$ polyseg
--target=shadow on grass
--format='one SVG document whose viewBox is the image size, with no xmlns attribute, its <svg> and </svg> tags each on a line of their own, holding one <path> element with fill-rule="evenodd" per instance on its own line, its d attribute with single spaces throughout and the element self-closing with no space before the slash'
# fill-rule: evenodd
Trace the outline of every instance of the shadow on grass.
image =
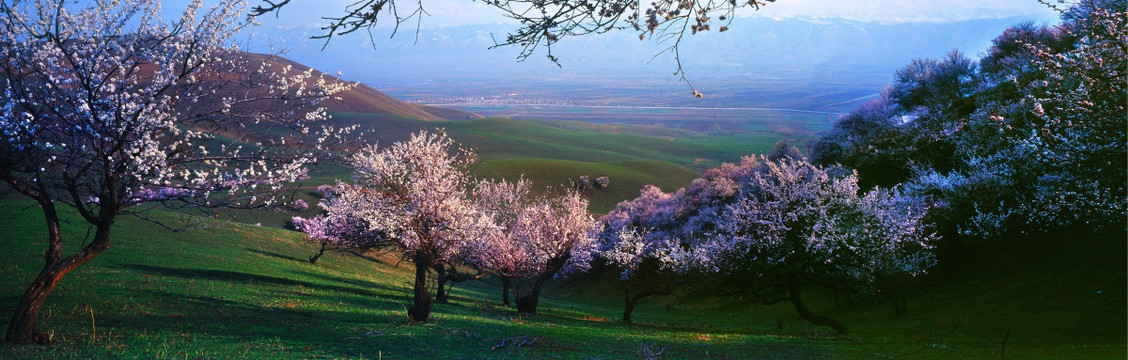
<svg viewBox="0 0 1128 360">
<path fill-rule="evenodd" d="M 308 262 L 308 260 L 299 259 L 299 258 L 291 256 L 257 249 L 251 248 L 245 248 L 245 250 L 266 256 L 272 257 L 280 259 L 287 260 L 302 262 Z"/>
<path fill-rule="evenodd" d="M 404 294 L 408 297 L 412 296 L 409 289 L 397 288 L 374 282 L 360 279 L 343 277 L 305 271 L 291 271 L 291 273 L 301 277 L 321 279 L 330 282 L 348 285 L 361 288 L 381 288 L 399 294 Z M 403 284 L 409 287 L 411 283 L 405 281 Z"/>
<path fill-rule="evenodd" d="M 205 269 L 189 269 L 143 265 L 127 265 L 120 267 L 141 273 L 145 273 L 163 276 L 169 276 L 188 279 L 219 281 L 233 283 L 247 283 L 266 284 L 290 287 L 303 287 L 327 291 L 339 292 L 368 297 L 378 298 L 390 293 L 396 293 L 398 289 L 376 283 L 325 276 L 318 276 L 323 278 L 355 286 L 343 286 L 323 284 L 280 277 L 223 270 Z M 383 294 L 375 290 L 383 290 Z"/>
<path fill-rule="evenodd" d="M 270 306 L 208 296 L 187 295 L 154 289 L 146 291 L 146 295 L 160 299 L 167 304 L 176 304 L 157 314 L 118 314 L 112 324 L 140 334 L 173 334 L 168 337 L 188 344 L 176 346 L 244 346 L 249 350 L 266 342 L 279 341 L 292 350 L 271 350 L 275 353 L 259 353 L 255 356 L 286 358 L 295 356 L 306 357 L 310 351 L 332 358 L 353 357 L 375 353 L 377 349 L 396 345 L 385 343 L 392 340 L 365 336 L 374 327 L 392 326 L 401 319 L 392 311 L 374 311 L 369 308 L 350 305 L 334 309 L 287 308 L 285 304 Z M 359 352 L 355 339 L 366 339 L 362 347 L 375 350 Z M 295 355 L 295 351 L 307 355 Z"/>
<path fill-rule="evenodd" d="M 399 262 L 391 263 L 387 263 L 379 258 L 371 255 L 373 254 L 368 252 L 364 252 L 348 249 L 341 249 L 336 251 L 342 254 L 350 255 L 370 262 L 390 265 L 394 267 L 398 267 Z M 383 254 L 383 252 L 376 251 L 377 254 Z"/>
</svg>

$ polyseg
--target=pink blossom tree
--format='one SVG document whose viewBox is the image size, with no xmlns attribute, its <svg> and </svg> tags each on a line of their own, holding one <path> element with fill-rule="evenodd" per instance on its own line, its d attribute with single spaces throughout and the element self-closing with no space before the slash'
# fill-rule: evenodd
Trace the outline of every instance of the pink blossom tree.
<svg viewBox="0 0 1128 360">
<path fill-rule="evenodd" d="M 492 225 L 478 237 L 467 244 L 467 261 L 480 267 L 499 277 L 502 284 L 501 296 L 504 306 L 510 306 L 510 289 L 514 279 L 520 275 L 521 264 L 527 263 L 526 254 L 514 232 L 520 214 L 531 198 L 531 182 L 522 178 L 515 182 L 482 180 L 475 186 L 474 193 L 477 205 L 490 219 Z"/>
<path fill-rule="evenodd" d="M 143 211 L 159 206 L 232 207 L 247 208 L 279 204 L 275 197 L 286 183 L 304 177 L 304 166 L 315 160 L 310 150 L 298 150 L 289 145 L 333 132 L 317 126 L 328 114 L 316 104 L 348 86 L 310 71 L 297 72 L 271 61 L 254 61 L 230 45 L 231 38 L 240 28 L 244 3 L 229 2 L 207 10 L 194 1 L 177 21 L 163 21 L 157 1 L 137 0 L 80 6 L 63 0 L 34 2 L 6 1 L 0 4 L 0 94 L 0 179 L 17 192 L 34 200 L 46 216 L 47 234 L 43 268 L 20 298 L 4 339 L 19 344 L 48 341 L 36 331 L 37 315 L 60 278 L 111 247 L 111 227 L 122 214 L 143 216 Z M 90 237 L 76 253 L 64 255 L 58 210 L 59 205 L 71 206 L 92 229 Z"/>
<path fill-rule="evenodd" d="M 370 230 L 367 222 L 347 214 L 343 214 L 338 211 L 325 215 L 318 215 L 311 218 L 293 217 L 292 221 L 296 230 L 306 233 L 310 242 L 320 246 L 318 252 L 309 258 L 309 263 L 314 263 L 329 249 L 341 251 L 366 251 L 383 248 L 389 245 L 384 234 L 378 231 Z M 338 189 L 347 189 L 349 185 L 339 183 L 337 187 L 322 188 L 323 199 L 319 205 L 328 210 L 334 208 L 339 200 L 336 194 L 346 192 Z"/>
<path fill-rule="evenodd" d="M 670 295 L 674 293 L 675 277 L 679 269 L 677 261 L 671 255 L 676 253 L 679 243 L 674 239 L 650 236 L 648 232 L 631 229 L 620 229 L 613 232 L 604 234 L 604 241 L 598 255 L 612 266 L 621 269 L 620 278 L 623 283 L 625 305 L 622 316 L 622 322 L 632 323 L 631 315 L 639 301 L 648 297 L 659 295 Z"/>
<path fill-rule="evenodd" d="M 503 299 L 507 300 L 509 284 L 516 290 L 516 306 L 518 311 L 536 314 L 542 284 L 550 279 L 588 270 L 596 247 L 594 233 L 597 223 L 587 212 L 588 201 L 576 191 L 570 191 L 558 196 L 531 196 L 529 183 L 522 178 L 515 183 L 482 181 L 475 189 L 480 208 L 488 215 L 493 224 L 485 234 L 469 244 L 468 259 L 500 276 L 503 282 Z"/>
<path fill-rule="evenodd" d="M 430 315 L 433 299 L 428 287 L 427 274 L 430 269 L 451 264 L 460 258 L 465 244 L 468 240 L 478 236 L 485 223 L 473 203 L 468 188 L 470 181 L 467 166 L 474 161 L 473 154 L 467 150 L 455 148 L 453 141 L 442 132 L 434 133 L 423 131 L 413 135 L 407 140 L 384 147 L 373 145 L 363 148 L 351 158 L 355 186 L 339 186 L 339 192 L 331 201 L 322 203 L 330 218 L 354 218 L 367 224 L 367 230 L 380 233 L 404 258 L 413 262 L 416 270 L 413 292 L 413 305 L 407 312 L 412 321 L 425 322 Z"/>
<path fill-rule="evenodd" d="M 537 312 L 540 292 L 544 283 L 553 278 L 586 271 L 590 266 L 596 245 L 594 234 L 597 223 L 587 212 L 588 200 L 576 192 L 569 192 L 564 195 L 541 200 L 526 208 L 520 213 L 513 231 L 524 254 L 524 262 L 519 264 L 521 276 L 517 277 L 515 305 L 518 311 L 533 314 Z"/>
<path fill-rule="evenodd" d="M 746 182 L 761 165 L 759 158 L 745 157 L 738 163 L 726 163 L 716 168 L 705 171 L 702 177 L 694 181 L 687 187 L 669 194 L 652 185 L 644 186 L 637 198 L 619 203 L 610 213 L 601 219 L 604 225 L 601 237 L 600 257 L 609 264 L 621 270 L 620 278 L 623 283 L 625 305 L 622 321 L 631 322 L 631 314 L 639 301 L 651 296 L 672 294 L 678 281 L 684 274 L 693 270 L 686 260 L 685 249 L 701 241 L 718 227 L 724 207 L 740 192 L 739 183 Z"/>
</svg>

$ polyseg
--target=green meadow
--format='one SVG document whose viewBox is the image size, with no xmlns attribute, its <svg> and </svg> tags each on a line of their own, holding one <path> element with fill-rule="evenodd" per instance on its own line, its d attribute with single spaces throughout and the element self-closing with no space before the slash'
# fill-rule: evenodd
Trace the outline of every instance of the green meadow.
<svg viewBox="0 0 1128 360">
<path fill-rule="evenodd" d="M 499 304 L 499 284 L 489 277 L 455 285 L 450 302 L 436 304 L 432 322 L 410 325 L 403 310 L 410 304 L 411 267 L 390 254 L 328 254 L 313 265 L 305 260 L 315 249 L 297 232 L 215 220 L 202 228 L 177 233 L 135 218 L 123 218 L 114 228 L 112 249 L 62 279 L 41 314 L 39 328 L 53 335 L 53 346 L 0 346 L 0 359 L 265 359 L 642 359 L 661 351 L 660 359 L 947 359 L 1122 359 L 1126 353 L 1124 245 L 1123 239 L 1039 239 L 1026 246 L 1006 251 L 990 251 L 964 259 L 960 270 L 925 278 L 910 295 L 908 315 L 895 316 L 892 305 L 877 298 L 850 298 L 827 292 L 812 292 L 809 305 L 840 320 L 854 332 L 847 337 L 807 323 L 784 304 L 766 306 L 747 299 L 686 294 L 643 301 L 634 314 L 635 325 L 618 322 L 623 301 L 614 272 L 601 271 L 552 284 L 541 304 L 541 315 L 523 315 Z M 18 297 L 40 266 L 45 221 L 31 202 L 2 200 L 0 206 L 2 250 L 7 260 L 0 267 L 0 317 L 7 319 Z M 63 230 L 67 249 L 78 247 L 87 231 L 75 214 L 66 211 Z M 176 215 L 158 212 L 152 215 L 170 220 Z"/>
</svg>

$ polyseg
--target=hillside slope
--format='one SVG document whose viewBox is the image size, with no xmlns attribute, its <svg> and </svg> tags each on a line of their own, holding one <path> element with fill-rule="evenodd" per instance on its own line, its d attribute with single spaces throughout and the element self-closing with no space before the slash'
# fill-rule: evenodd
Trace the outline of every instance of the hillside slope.
<svg viewBox="0 0 1128 360">
<path fill-rule="evenodd" d="M 324 106 L 331 112 L 347 112 L 391 115 L 406 118 L 429 121 L 452 120 L 460 120 L 476 118 L 480 118 L 481 116 L 463 111 L 404 103 L 368 85 L 358 83 L 355 87 L 336 96 L 338 98 L 325 101 Z M 296 71 L 307 71 L 310 67 L 279 56 L 245 53 L 250 59 L 260 62 L 268 62 L 292 67 Z M 314 70 L 321 76 L 330 77 L 330 75 Z"/>
<path fill-rule="evenodd" d="M 667 298 L 644 302 L 636 312 L 636 326 L 613 321 L 621 313 L 621 299 L 614 277 L 587 282 L 583 296 L 545 295 L 538 316 L 522 315 L 499 305 L 496 280 L 455 285 L 449 304 L 436 304 L 432 322 L 409 326 L 403 310 L 410 301 L 410 266 L 403 266 L 395 256 L 374 254 L 359 256 L 330 253 L 313 265 L 304 260 L 316 250 L 293 231 L 214 221 L 202 229 L 174 233 L 142 220 L 126 217 L 115 224 L 113 248 L 64 278 L 45 306 L 39 328 L 53 335 L 55 345 L 18 347 L 0 342 L 0 358 L 39 359 L 137 358 L 296 359 L 312 358 L 423 359 L 448 358 L 503 359 L 634 359 L 642 349 L 663 350 L 665 359 L 727 358 L 752 359 L 838 358 L 851 359 L 1022 358 L 1119 359 L 1125 354 L 1123 242 L 1116 254 L 1103 243 L 1055 252 L 1051 259 L 1017 255 L 958 279 L 938 279 L 915 292 L 908 316 L 895 318 L 889 306 L 825 295 L 810 304 L 840 318 L 855 330 L 855 336 L 842 337 L 797 318 L 788 306 L 766 306 L 733 297 L 678 300 Z M 41 265 L 43 219 L 30 202 L 1 200 L 0 250 L 6 255 L 0 271 L 0 319 L 8 319 L 19 294 Z M 64 211 L 63 235 L 69 250 L 81 242 L 86 230 L 73 212 Z M 505 339 L 534 339 L 528 346 L 497 346 Z M 169 222 L 177 217 L 157 212 L 149 215 Z M 1093 270 L 1074 269 L 1079 263 L 1087 263 Z"/>
</svg>

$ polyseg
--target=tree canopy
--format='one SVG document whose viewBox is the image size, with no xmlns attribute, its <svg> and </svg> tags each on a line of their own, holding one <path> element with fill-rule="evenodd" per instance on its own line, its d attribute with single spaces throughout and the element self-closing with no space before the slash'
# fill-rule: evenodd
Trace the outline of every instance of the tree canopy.
<svg viewBox="0 0 1128 360">
<path fill-rule="evenodd" d="M 858 108 L 837 122 L 833 130 L 814 144 L 812 157 L 822 164 L 839 164 L 857 169 L 867 183 L 890 187 L 899 184 L 922 195 L 935 197 L 946 206 L 936 216 L 947 238 L 994 241 L 1019 238 L 1026 234 L 1078 230 L 1124 229 L 1128 192 L 1125 185 L 1126 132 L 1125 100 L 1128 96 L 1124 69 L 1128 66 L 1128 17 L 1123 0 L 1079 2 L 1061 10 L 1063 23 L 1054 27 L 1021 23 L 1002 32 L 978 62 L 952 54 L 941 60 L 918 59 L 898 71 L 889 97 Z"/>
</svg>

